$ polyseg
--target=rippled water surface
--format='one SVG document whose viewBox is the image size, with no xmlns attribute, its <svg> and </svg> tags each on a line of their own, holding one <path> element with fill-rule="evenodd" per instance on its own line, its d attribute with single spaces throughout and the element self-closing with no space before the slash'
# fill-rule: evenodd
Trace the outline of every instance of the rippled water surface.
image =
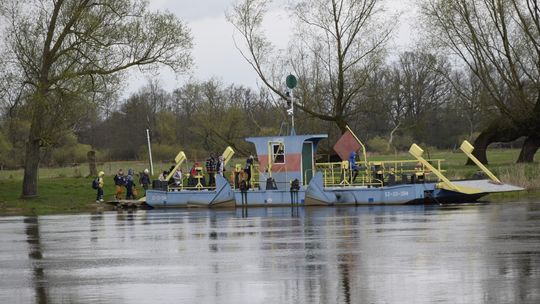
<svg viewBox="0 0 540 304">
<path fill-rule="evenodd" d="M 285 208 L 234 210 L 162 210 L 31 217 L 0 217 L 0 303 L 334 303 L 540 303 L 540 202 L 516 202 L 451 206 L 405 206 L 290 209 Z"/>
</svg>

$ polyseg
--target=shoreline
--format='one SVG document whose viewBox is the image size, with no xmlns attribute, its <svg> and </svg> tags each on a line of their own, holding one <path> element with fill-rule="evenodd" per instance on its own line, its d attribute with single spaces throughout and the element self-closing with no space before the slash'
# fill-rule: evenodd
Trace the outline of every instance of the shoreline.
<svg viewBox="0 0 540 304">
<path fill-rule="evenodd" d="M 108 205 L 95 203 L 96 190 L 91 187 L 93 177 L 82 177 L 88 175 L 84 170 L 86 166 L 75 168 L 40 168 L 39 189 L 38 197 L 24 200 L 20 198 L 22 183 L 22 175 L 19 171 L 0 171 L 0 216 L 37 215 L 64 214 L 76 214 L 98 212 L 109 209 Z M 502 202 L 507 202 L 515 200 L 528 200 L 535 199 L 540 201 L 540 167 L 538 163 L 528 164 L 518 164 L 503 162 L 508 159 L 508 151 L 494 151 L 501 154 L 492 165 L 494 173 L 506 183 L 520 186 L 527 189 L 519 192 L 489 194 L 479 201 Z M 477 167 L 461 165 L 465 162 L 464 155 L 440 152 L 440 155 L 432 156 L 448 160 L 447 167 L 447 177 L 451 179 L 465 179 L 477 172 Z M 113 199 L 115 191 L 113 177 L 116 168 L 134 168 L 136 172 L 143 169 L 146 164 L 138 162 L 118 162 L 114 163 L 108 163 L 101 168 L 106 172 L 104 190 L 104 197 L 105 201 Z M 392 156 L 386 156 L 389 160 Z"/>
<path fill-rule="evenodd" d="M 20 192 L 20 187 L 15 187 L 16 185 L 20 186 L 20 181 L 1 182 L 0 187 L 7 190 L 0 193 L 0 217 L 17 216 L 30 216 L 92 213 L 113 210 L 112 207 L 104 203 L 97 203 L 94 201 L 95 191 L 90 186 L 92 178 L 56 178 L 41 180 L 40 184 L 41 190 L 40 195 L 36 198 L 24 200 L 19 198 Z M 512 202 L 518 200 L 540 199 L 540 190 L 534 189 L 517 192 L 490 194 L 478 201 L 483 204 L 487 201 L 493 203 L 501 203 Z M 111 181 L 104 186 L 105 194 L 105 199 L 112 197 L 115 192 Z M 84 199 L 74 199 L 78 197 Z"/>
</svg>

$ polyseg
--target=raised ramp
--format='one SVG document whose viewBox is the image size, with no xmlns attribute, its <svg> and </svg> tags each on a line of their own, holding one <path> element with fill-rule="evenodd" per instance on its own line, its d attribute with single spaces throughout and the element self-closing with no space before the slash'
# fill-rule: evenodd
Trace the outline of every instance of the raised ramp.
<svg viewBox="0 0 540 304">
<path fill-rule="evenodd" d="M 306 190 L 305 201 L 305 205 L 332 205 L 337 202 L 337 198 L 334 192 L 325 190 L 322 172 L 317 172 L 310 182 Z"/>
<path fill-rule="evenodd" d="M 486 180 L 475 180 L 457 181 L 453 181 L 454 184 L 460 187 L 464 187 L 477 189 L 481 193 L 488 193 L 509 192 L 520 191 L 525 190 L 524 188 L 512 185 L 506 184 L 499 184 L 495 183 L 490 180 L 484 179 Z"/>
</svg>

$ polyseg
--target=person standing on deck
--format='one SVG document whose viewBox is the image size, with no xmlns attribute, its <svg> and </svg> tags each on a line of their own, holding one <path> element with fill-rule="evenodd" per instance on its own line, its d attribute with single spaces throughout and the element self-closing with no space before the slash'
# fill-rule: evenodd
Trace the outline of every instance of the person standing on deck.
<svg viewBox="0 0 540 304">
<path fill-rule="evenodd" d="M 349 174 L 352 175 L 351 182 L 352 183 L 354 183 L 356 178 L 358 174 L 358 167 L 356 164 L 355 157 L 356 159 L 356 153 L 357 152 L 353 151 L 350 153 L 349 160 Z"/>
<path fill-rule="evenodd" d="M 118 200 L 122 199 L 122 195 L 124 191 L 123 189 L 125 185 L 126 181 L 124 174 L 123 169 L 119 169 L 117 173 L 114 177 L 113 179 L 115 183 L 116 191 L 115 197 Z"/>
<path fill-rule="evenodd" d="M 98 185 L 97 190 L 96 203 L 100 203 L 104 201 L 103 199 L 104 195 L 103 187 L 104 185 L 104 178 L 103 180 L 104 172 L 102 171 L 100 171 L 98 175 Z"/>
<path fill-rule="evenodd" d="M 182 186 L 182 182 L 183 176 L 181 168 L 177 168 L 173 176 L 174 182 L 176 187 L 178 187 Z"/>
<path fill-rule="evenodd" d="M 206 170 L 209 176 L 209 184 L 207 184 L 211 187 L 215 186 L 215 181 L 216 163 L 215 154 L 213 153 L 211 153 L 209 158 L 206 161 Z"/>
<path fill-rule="evenodd" d="M 163 171 L 158 178 L 158 180 L 162 182 L 167 181 L 168 172 L 167 171 Z"/>
<path fill-rule="evenodd" d="M 197 183 L 195 176 L 197 176 L 197 167 L 199 167 L 199 163 L 194 163 L 189 172 L 188 181 L 188 187 L 194 187 Z"/>
<path fill-rule="evenodd" d="M 253 155 L 251 155 L 247 158 L 246 163 L 244 170 L 247 176 L 247 187 L 248 189 L 251 188 L 251 183 L 252 169 L 254 161 L 254 159 Z"/>
<path fill-rule="evenodd" d="M 133 177 L 133 170 L 131 169 L 128 170 L 128 175 L 127 175 L 125 184 L 126 186 L 126 198 L 127 200 L 131 199 L 135 199 L 133 188 L 135 185 L 135 181 Z"/>
<path fill-rule="evenodd" d="M 224 157 L 221 155 L 220 155 L 218 160 L 217 169 L 217 174 L 223 176 L 224 172 Z"/>
</svg>

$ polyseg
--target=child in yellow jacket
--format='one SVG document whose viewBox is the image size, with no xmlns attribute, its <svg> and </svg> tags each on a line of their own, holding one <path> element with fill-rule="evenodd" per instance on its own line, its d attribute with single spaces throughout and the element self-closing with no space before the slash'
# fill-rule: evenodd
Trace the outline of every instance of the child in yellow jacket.
<svg viewBox="0 0 540 304">
<path fill-rule="evenodd" d="M 100 203 L 104 201 L 103 199 L 104 193 L 103 189 L 104 183 L 104 178 L 103 180 L 104 172 L 102 171 L 100 171 L 98 175 L 98 186 L 97 190 L 96 203 Z"/>
</svg>

